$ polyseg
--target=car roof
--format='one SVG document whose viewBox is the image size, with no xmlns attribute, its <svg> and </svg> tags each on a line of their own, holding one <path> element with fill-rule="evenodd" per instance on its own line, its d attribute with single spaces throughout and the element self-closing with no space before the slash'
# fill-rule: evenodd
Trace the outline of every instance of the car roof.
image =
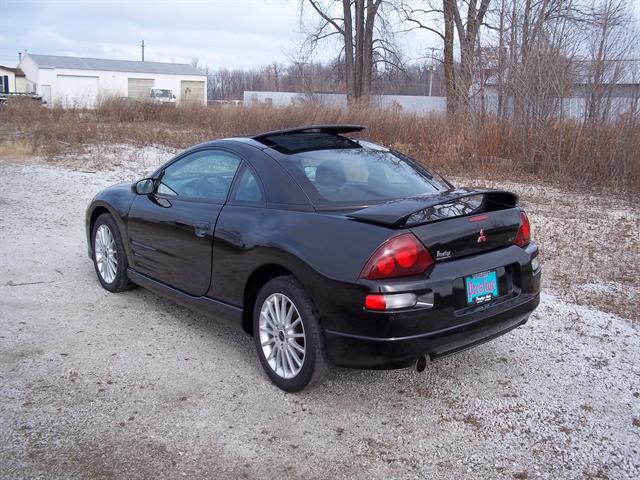
<svg viewBox="0 0 640 480">
<path fill-rule="evenodd" d="M 281 163 L 284 157 L 297 153 L 322 150 L 350 148 L 366 151 L 389 151 L 387 148 L 365 140 L 348 138 L 339 133 L 361 132 L 365 127 L 358 125 L 313 125 L 304 127 L 268 132 L 252 136 L 227 138 L 203 142 L 182 152 L 181 156 L 197 150 L 209 148 L 228 148 L 240 154 L 252 165 L 262 182 L 267 199 L 267 204 L 271 206 L 286 206 L 306 210 L 315 210 L 314 203 Z"/>
</svg>

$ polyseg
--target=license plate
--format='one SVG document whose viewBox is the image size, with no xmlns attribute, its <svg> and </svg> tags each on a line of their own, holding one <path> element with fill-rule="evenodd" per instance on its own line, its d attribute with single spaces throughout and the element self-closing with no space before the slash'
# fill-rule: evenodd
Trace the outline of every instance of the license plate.
<svg viewBox="0 0 640 480">
<path fill-rule="evenodd" d="M 487 302 L 497 297 L 498 295 L 498 285 L 496 272 L 493 270 L 489 271 L 478 273 L 471 276 L 465 277 L 465 287 L 467 300 L 467 304 L 471 305 L 475 305 Z"/>
</svg>

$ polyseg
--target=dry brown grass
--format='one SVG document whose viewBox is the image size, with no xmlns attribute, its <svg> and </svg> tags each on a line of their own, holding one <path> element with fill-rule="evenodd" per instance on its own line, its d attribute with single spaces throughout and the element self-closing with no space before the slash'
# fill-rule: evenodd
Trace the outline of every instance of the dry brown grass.
<svg viewBox="0 0 640 480">
<path fill-rule="evenodd" d="M 368 126 L 362 136 L 377 142 L 402 150 L 433 168 L 446 173 L 517 179 L 532 177 L 566 186 L 585 186 L 599 190 L 615 189 L 632 194 L 640 193 L 640 125 L 624 119 L 615 124 L 586 126 L 572 121 L 557 122 L 535 128 L 498 122 L 490 118 L 479 122 L 444 116 L 420 116 L 394 111 L 360 107 L 349 109 L 308 106 L 278 108 L 265 105 L 204 107 L 195 105 L 176 107 L 148 104 L 125 105 L 113 99 L 106 99 L 94 110 L 64 110 L 60 108 L 46 108 L 29 101 L 13 101 L 0 109 L 0 123 L 4 132 L 27 142 L 33 152 L 51 157 L 76 146 L 94 143 L 127 143 L 135 145 L 161 144 L 176 148 L 182 148 L 206 140 L 303 125 L 330 123 L 356 123 Z"/>
<path fill-rule="evenodd" d="M 33 149 L 31 143 L 23 139 L 4 139 L 0 143 L 0 159 L 17 159 L 22 158 L 31 154 Z"/>
</svg>

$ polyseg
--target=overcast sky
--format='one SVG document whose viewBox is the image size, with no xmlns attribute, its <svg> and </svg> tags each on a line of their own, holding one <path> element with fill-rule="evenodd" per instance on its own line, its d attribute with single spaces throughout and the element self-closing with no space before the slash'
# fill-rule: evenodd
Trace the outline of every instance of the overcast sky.
<svg viewBox="0 0 640 480">
<path fill-rule="evenodd" d="M 16 65 L 19 51 L 27 50 L 32 53 L 140 60 L 140 39 L 145 39 L 145 60 L 189 62 L 197 56 L 203 65 L 247 68 L 276 60 L 283 61 L 298 37 L 298 3 L 294 0 L 254 0 L 172 1 L 116 0 L 102 1 L 80 0 L 35 1 L 31 0 L 0 0 L 0 63 Z"/>
<path fill-rule="evenodd" d="M 15 66 L 18 61 L 18 52 L 26 50 L 32 53 L 140 60 L 140 39 L 145 38 L 145 60 L 188 63 L 196 56 L 200 66 L 238 68 L 250 68 L 274 62 L 287 62 L 296 51 L 302 37 L 299 26 L 300 0 L 33 0 L 0 0 L 0 65 Z M 424 55 L 427 47 L 439 45 L 432 36 L 421 32 L 400 37 L 400 42 L 408 59 Z M 335 54 L 335 49 L 323 48 L 316 55 L 316 60 L 325 61 Z M 640 12 L 640 0 L 635 0 Z"/>
<path fill-rule="evenodd" d="M 145 60 L 187 63 L 197 56 L 200 66 L 238 68 L 252 68 L 275 61 L 287 63 L 303 38 L 299 27 L 300 0 L 110 0 L 106 1 L 82 0 L 0 0 L 0 64 L 15 66 L 18 60 L 18 52 L 26 49 L 31 53 L 139 60 L 141 55 L 139 42 L 145 38 Z M 413 51 L 430 40 L 425 36 L 413 35 L 409 43 Z M 316 56 L 316 60 L 327 61 L 335 52 L 330 48 L 323 48 Z"/>
</svg>

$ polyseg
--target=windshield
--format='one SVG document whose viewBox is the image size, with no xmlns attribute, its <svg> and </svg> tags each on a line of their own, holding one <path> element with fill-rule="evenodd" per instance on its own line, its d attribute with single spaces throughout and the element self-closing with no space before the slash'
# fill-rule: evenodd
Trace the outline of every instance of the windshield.
<svg viewBox="0 0 640 480">
<path fill-rule="evenodd" d="M 154 96 L 158 98 L 170 98 L 171 96 L 171 90 L 161 89 L 155 89 L 154 92 Z"/>
<path fill-rule="evenodd" d="M 280 157 L 283 164 L 298 181 L 315 204 L 327 207 L 338 206 L 358 206 L 379 203 L 391 200 L 445 191 L 447 187 L 434 178 L 430 173 L 413 161 L 399 153 L 385 150 L 371 150 L 358 147 L 350 148 L 309 151 Z"/>
</svg>

